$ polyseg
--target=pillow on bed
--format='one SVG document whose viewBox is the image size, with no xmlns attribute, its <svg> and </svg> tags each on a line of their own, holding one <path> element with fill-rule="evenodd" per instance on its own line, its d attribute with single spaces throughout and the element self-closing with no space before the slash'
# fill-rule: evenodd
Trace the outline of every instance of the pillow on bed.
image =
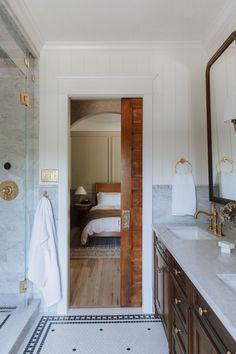
<svg viewBox="0 0 236 354">
<path fill-rule="evenodd" d="M 121 203 L 121 194 L 119 193 L 112 192 L 110 193 L 101 192 L 97 193 L 97 201 L 98 205 L 120 205 Z"/>
</svg>

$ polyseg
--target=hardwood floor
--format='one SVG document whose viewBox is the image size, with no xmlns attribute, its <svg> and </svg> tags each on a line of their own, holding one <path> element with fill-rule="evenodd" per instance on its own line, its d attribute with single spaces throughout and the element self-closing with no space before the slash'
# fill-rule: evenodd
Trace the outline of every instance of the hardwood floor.
<svg viewBox="0 0 236 354">
<path fill-rule="evenodd" d="M 70 299 L 70 307 L 120 307 L 120 259 L 77 259 L 75 260 L 71 260 L 70 267 L 70 282 L 71 286 Z"/>
</svg>

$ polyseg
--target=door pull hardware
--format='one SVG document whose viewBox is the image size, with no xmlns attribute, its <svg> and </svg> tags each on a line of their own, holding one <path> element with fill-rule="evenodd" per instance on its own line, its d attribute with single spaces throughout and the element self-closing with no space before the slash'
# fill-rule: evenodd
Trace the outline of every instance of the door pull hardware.
<svg viewBox="0 0 236 354">
<path fill-rule="evenodd" d="M 130 210 L 123 210 L 122 213 L 122 228 L 125 229 L 129 229 L 130 227 Z"/>
<path fill-rule="evenodd" d="M 29 94 L 25 92 L 21 92 L 20 95 L 20 104 L 25 106 L 29 106 L 30 102 L 29 98 Z"/>
<path fill-rule="evenodd" d="M 19 285 L 19 289 L 20 293 L 26 293 L 27 291 L 27 280 L 26 279 L 22 281 L 20 281 Z"/>
</svg>

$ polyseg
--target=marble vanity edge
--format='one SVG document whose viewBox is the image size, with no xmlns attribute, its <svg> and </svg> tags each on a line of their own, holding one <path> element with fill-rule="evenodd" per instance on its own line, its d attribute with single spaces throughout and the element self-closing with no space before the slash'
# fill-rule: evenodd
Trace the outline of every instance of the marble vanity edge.
<svg viewBox="0 0 236 354">
<path fill-rule="evenodd" d="M 236 318 L 234 319 L 235 325 L 231 323 L 231 322 L 227 315 L 222 310 L 214 301 L 211 296 L 208 295 L 208 291 L 203 287 L 194 274 L 187 269 L 186 265 L 186 261 L 184 262 L 179 258 L 174 249 L 170 249 L 170 245 L 168 244 L 167 239 L 162 235 L 170 235 L 175 238 L 173 234 L 168 228 L 170 225 L 162 224 L 153 224 L 153 229 L 158 235 L 161 240 L 165 246 L 175 259 L 186 274 L 190 280 L 208 304 L 219 320 L 227 330 L 234 340 L 236 341 Z M 222 290 L 232 293 L 228 288 L 227 290 L 226 285 L 222 284 Z M 178 226 L 189 226 L 191 225 L 187 225 L 179 224 Z M 200 227 L 204 228 L 204 225 L 197 225 Z M 176 224 L 171 225 L 171 226 L 176 226 Z"/>
</svg>

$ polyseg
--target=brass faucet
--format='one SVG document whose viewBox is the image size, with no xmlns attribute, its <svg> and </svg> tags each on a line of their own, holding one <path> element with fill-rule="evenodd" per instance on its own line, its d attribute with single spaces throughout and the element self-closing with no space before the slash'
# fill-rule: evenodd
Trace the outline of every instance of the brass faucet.
<svg viewBox="0 0 236 354">
<path fill-rule="evenodd" d="M 208 216 L 209 216 L 209 218 L 210 224 L 207 231 L 219 237 L 223 237 L 224 235 L 222 228 L 223 228 L 223 222 L 218 222 L 218 218 L 219 214 L 214 204 L 212 204 L 212 211 L 211 213 L 204 211 L 202 211 L 200 210 L 195 213 L 194 217 L 197 219 L 198 215 L 202 214 Z"/>
</svg>

